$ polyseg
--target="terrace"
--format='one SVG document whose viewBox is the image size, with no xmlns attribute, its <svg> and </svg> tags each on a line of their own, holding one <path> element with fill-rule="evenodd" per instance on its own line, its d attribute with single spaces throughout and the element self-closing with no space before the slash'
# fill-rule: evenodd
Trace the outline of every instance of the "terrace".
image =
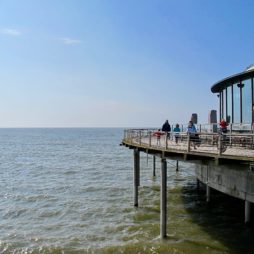
<svg viewBox="0 0 254 254">
<path fill-rule="evenodd" d="M 254 161 L 254 142 L 253 125 L 249 124 L 233 124 L 229 125 L 227 134 L 219 134 L 219 128 L 217 124 L 207 124 L 201 125 L 201 124 L 197 126 L 197 133 L 198 137 L 194 141 L 191 136 L 185 132 L 186 126 L 184 125 L 180 126 L 182 131 L 178 134 L 178 142 L 176 143 L 175 138 L 176 134 L 171 131 L 169 139 L 162 131 L 158 137 L 156 129 L 128 129 L 124 131 L 124 137 L 122 143 L 131 148 L 138 148 L 149 153 L 157 153 L 162 152 L 164 156 L 169 155 L 177 155 L 179 156 L 184 155 L 185 159 L 199 157 L 227 159 L 245 161 Z"/>
</svg>

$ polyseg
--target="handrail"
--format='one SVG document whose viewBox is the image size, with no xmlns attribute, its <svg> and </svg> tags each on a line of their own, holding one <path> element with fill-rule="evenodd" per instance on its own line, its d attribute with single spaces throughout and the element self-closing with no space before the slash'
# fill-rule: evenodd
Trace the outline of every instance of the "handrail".
<svg viewBox="0 0 254 254">
<path fill-rule="evenodd" d="M 175 135 L 173 131 L 171 131 L 170 139 L 168 139 L 165 132 L 161 132 L 160 136 L 154 134 L 159 130 L 150 128 L 146 129 L 139 129 L 128 129 L 124 130 L 124 134 L 123 143 L 134 145 L 147 148 L 155 148 L 161 150 L 173 150 L 189 152 L 202 153 L 209 153 L 220 155 L 225 154 L 244 157 L 252 157 L 254 160 L 254 136 L 253 132 L 247 131 L 243 132 L 235 131 L 229 131 L 225 134 L 221 134 L 217 132 L 209 131 L 201 131 L 196 132 L 197 137 L 193 137 L 185 132 L 178 133 L 178 142 L 175 141 Z M 244 152 L 240 151 L 244 150 Z"/>
</svg>

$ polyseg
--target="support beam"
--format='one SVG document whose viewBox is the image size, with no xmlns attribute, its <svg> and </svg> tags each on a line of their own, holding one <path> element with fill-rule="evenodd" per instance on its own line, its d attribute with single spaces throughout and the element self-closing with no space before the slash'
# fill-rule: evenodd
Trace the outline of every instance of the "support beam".
<svg viewBox="0 0 254 254">
<path fill-rule="evenodd" d="M 180 161 L 176 160 L 176 169 L 177 173 L 179 169 L 179 162 Z"/>
<path fill-rule="evenodd" d="M 161 181 L 160 200 L 160 236 L 162 239 L 167 237 L 167 196 L 167 162 L 165 158 L 162 158 L 161 161 Z"/>
<path fill-rule="evenodd" d="M 245 200 L 245 223 L 249 223 L 250 221 L 251 206 L 251 203 L 249 201 Z"/>
<path fill-rule="evenodd" d="M 138 149 L 134 149 L 134 167 L 133 176 L 134 198 L 134 206 L 138 207 L 138 187 L 140 184 L 140 155 Z"/>
</svg>

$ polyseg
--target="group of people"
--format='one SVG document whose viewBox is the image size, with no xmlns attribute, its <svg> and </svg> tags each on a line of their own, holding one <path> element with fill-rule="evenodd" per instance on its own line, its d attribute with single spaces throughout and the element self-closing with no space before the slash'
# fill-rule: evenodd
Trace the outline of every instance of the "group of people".
<svg viewBox="0 0 254 254">
<path fill-rule="evenodd" d="M 200 141 L 199 136 L 197 133 L 197 130 L 193 122 L 193 121 L 190 120 L 188 124 L 186 132 L 190 135 L 190 140 L 195 150 L 197 145 L 198 146 L 200 145 Z M 157 138 L 157 145 L 160 145 L 160 136 L 166 134 L 168 139 L 170 139 L 171 127 L 167 119 L 160 130 L 159 128 L 154 134 Z M 180 132 L 181 132 L 179 124 L 176 124 L 173 130 L 174 140 L 177 145 L 180 137 Z M 222 118 L 219 124 L 221 133 L 227 133 L 227 129 L 228 123 L 223 119 Z"/>
<path fill-rule="evenodd" d="M 174 128 L 173 131 L 174 139 L 176 144 L 178 144 L 179 138 L 180 138 L 180 134 L 181 130 L 179 124 L 177 123 Z M 167 133 L 167 137 L 170 139 L 171 126 L 170 125 L 168 121 L 169 120 L 166 120 L 162 127 L 162 131 L 166 133 Z M 195 125 L 194 125 L 192 121 L 189 121 L 189 123 L 187 129 L 187 133 L 195 133 L 196 131 Z"/>
<path fill-rule="evenodd" d="M 170 139 L 171 127 L 171 126 L 168 121 L 167 119 L 163 125 L 162 124 L 162 129 L 158 129 L 154 134 L 156 137 L 157 135 L 157 145 L 161 144 L 160 143 L 160 139 L 161 135 L 164 135 L 166 133 L 168 139 Z M 180 138 L 180 134 L 181 130 L 180 129 L 179 124 L 176 124 L 175 128 L 173 130 L 175 141 L 177 144 L 179 139 Z"/>
</svg>

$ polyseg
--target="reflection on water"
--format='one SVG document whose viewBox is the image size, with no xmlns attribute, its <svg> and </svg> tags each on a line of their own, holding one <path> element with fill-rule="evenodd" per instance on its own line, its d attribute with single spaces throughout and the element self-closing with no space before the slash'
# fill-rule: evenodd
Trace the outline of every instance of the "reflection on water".
<svg viewBox="0 0 254 254">
<path fill-rule="evenodd" d="M 152 253 L 208 253 L 221 253 L 253 253 L 254 244 L 253 240 L 254 235 L 253 226 L 246 227 L 243 222 L 244 218 L 244 205 L 243 201 L 229 197 L 216 191 L 212 190 L 212 200 L 208 205 L 205 200 L 205 191 L 201 189 L 200 191 L 197 190 L 195 184 L 190 182 L 186 186 L 173 188 L 168 191 L 168 238 L 165 240 L 160 240 L 159 235 L 160 231 L 158 222 L 159 220 L 159 189 L 155 188 L 150 189 L 153 195 L 157 195 L 157 200 L 151 203 L 149 196 L 149 188 L 142 188 L 141 192 L 142 206 L 136 210 L 136 214 L 133 217 L 134 225 L 129 228 L 130 236 L 123 239 L 129 243 L 119 247 L 109 247 L 101 253 L 117 253 L 121 248 L 121 253 Z"/>
</svg>

